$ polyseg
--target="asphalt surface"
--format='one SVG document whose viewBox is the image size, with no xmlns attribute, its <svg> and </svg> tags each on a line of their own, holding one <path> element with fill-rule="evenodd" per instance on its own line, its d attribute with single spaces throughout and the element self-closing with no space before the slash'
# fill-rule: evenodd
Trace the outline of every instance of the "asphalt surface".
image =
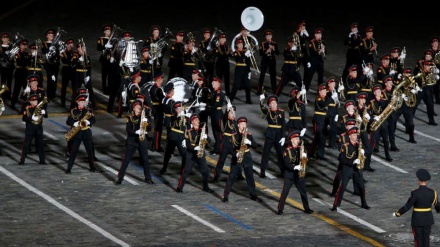
<svg viewBox="0 0 440 247">
<path fill-rule="evenodd" d="M 159 175 L 163 159 L 163 153 L 148 151 L 155 185 L 143 184 L 143 173 L 136 154 L 127 171 L 126 177 L 121 187 L 114 184 L 124 150 L 126 121 L 106 112 L 107 96 L 101 93 L 100 71 L 95 43 L 103 24 L 113 22 L 124 29 L 132 31 L 135 38 L 144 39 L 149 35 L 149 28 L 156 23 L 175 32 L 181 30 L 190 31 L 200 38 L 203 27 L 216 27 L 228 33 L 228 40 L 232 40 L 241 27 L 240 16 L 243 9 L 252 5 L 245 2 L 232 4 L 218 2 L 214 10 L 207 15 L 205 6 L 193 3 L 183 6 L 173 7 L 168 3 L 146 3 L 139 1 L 127 1 L 114 6 L 107 3 L 79 1 L 71 4 L 48 1 L 31 1 L 13 5 L 6 5 L 0 13 L 0 31 L 18 32 L 28 39 L 44 38 L 44 29 L 60 27 L 69 33 L 65 37 L 84 38 L 93 61 L 92 81 L 95 88 L 99 106 L 93 131 L 98 166 L 104 171 L 98 174 L 88 172 L 85 149 L 81 146 L 71 175 L 66 175 L 67 160 L 63 157 L 67 147 L 63 136 L 68 129 L 65 123 L 69 109 L 61 107 L 58 97 L 48 105 L 49 119 L 44 119 L 46 166 L 39 165 L 35 147 L 23 166 L 18 166 L 25 126 L 17 112 L 11 110 L 6 100 L 6 109 L 0 117 L 0 147 L 4 155 L 0 159 L 0 246 L 269 246 L 273 245 L 310 246 L 413 246 L 410 222 L 410 212 L 399 218 L 393 218 L 392 213 L 404 204 L 413 189 L 417 188 L 416 170 L 423 167 L 429 170 L 432 176 L 431 187 L 440 191 L 438 168 L 440 135 L 437 126 L 428 125 L 425 107 L 421 103 L 415 117 L 417 145 L 407 142 L 408 136 L 400 123 L 396 133 L 396 142 L 401 152 L 392 152 L 393 162 L 385 162 L 383 150 L 373 156 L 372 166 L 377 171 L 373 173 L 365 172 L 367 195 L 370 210 L 360 209 L 360 197 L 352 195 L 351 182 L 338 213 L 329 210 L 334 198 L 329 197 L 337 163 L 337 150 L 326 149 L 327 161 L 310 160 L 307 173 L 307 187 L 310 205 L 315 212 L 311 215 L 303 214 L 299 194 L 293 186 L 282 217 L 275 214 L 283 184 L 276 162 L 274 150 L 269 163 L 268 177 L 262 180 L 258 175 L 266 123 L 260 116 L 258 97 L 255 93 L 257 77 L 252 75 L 253 105 L 244 104 L 244 92 L 239 91 L 236 102 L 237 116 L 248 116 L 250 129 L 259 145 L 252 151 L 257 189 L 258 201 L 251 201 L 244 181 L 237 181 L 227 203 L 221 201 L 228 170 L 228 159 L 220 183 L 210 184 L 212 195 L 202 191 L 201 176 L 194 168 L 184 188 L 184 193 L 175 193 L 179 177 L 180 156 L 173 157 L 166 175 Z M 300 20 L 305 20 L 310 34 L 315 27 L 323 27 L 328 53 L 325 68 L 325 78 L 332 76 L 340 78 L 345 62 L 344 38 L 352 21 L 358 21 L 362 27 L 373 24 L 376 28 L 375 36 L 379 44 L 379 54 L 384 54 L 395 46 L 406 47 L 407 57 L 406 64 L 411 67 L 421 58 L 433 35 L 438 35 L 433 16 L 415 16 L 411 18 L 396 18 L 384 10 L 373 12 L 367 8 L 362 11 L 341 11 L 334 7 L 320 9 L 297 6 L 277 8 L 271 3 L 257 5 L 264 14 L 264 25 L 252 34 L 262 41 L 264 28 L 274 29 L 274 38 L 282 47 Z M 313 134 L 311 126 L 312 107 L 307 107 L 309 121 L 305 141 L 310 144 Z M 438 225 L 432 227 L 432 246 L 440 246 L 440 235 Z M 211 179 L 218 156 L 207 155 Z M 286 108 L 290 87 L 286 86 L 280 100 L 281 107 Z M 313 103 L 315 90 L 308 92 L 308 99 Z M 278 69 L 283 60 L 278 56 Z M 268 75 L 264 84 L 269 88 Z M 436 112 L 440 113 L 439 105 L 435 105 Z M 170 55 L 165 54 L 165 63 Z M 312 89 L 317 86 L 314 79 Z"/>
</svg>

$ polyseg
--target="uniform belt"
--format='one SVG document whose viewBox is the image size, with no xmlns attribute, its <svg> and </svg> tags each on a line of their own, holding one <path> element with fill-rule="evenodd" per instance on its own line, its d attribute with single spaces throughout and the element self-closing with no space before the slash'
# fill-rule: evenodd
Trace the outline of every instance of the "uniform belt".
<svg viewBox="0 0 440 247">
<path fill-rule="evenodd" d="M 65 65 L 65 67 L 69 66 L 70 67 L 72 65 L 66 64 L 61 65 L 64 67 Z"/>
<path fill-rule="evenodd" d="M 348 91 L 347 94 L 357 94 L 359 92 L 355 91 Z"/>
<path fill-rule="evenodd" d="M 174 128 L 171 128 L 172 131 L 179 133 L 184 134 L 184 131 Z"/>
<path fill-rule="evenodd" d="M 233 133 L 224 132 L 223 135 L 228 136 L 232 136 L 236 134 L 235 132 Z"/>
<path fill-rule="evenodd" d="M 146 73 L 151 73 L 151 70 L 142 70 L 139 72 Z"/>
<path fill-rule="evenodd" d="M 294 120 L 300 120 L 303 118 L 300 116 L 292 116 L 290 117 L 289 118 L 289 119 Z"/>
<path fill-rule="evenodd" d="M 28 70 L 40 71 L 43 69 L 39 68 L 28 68 Z"/>
<path fill-rule="evenodd" d="M 366 88 L 362 88 L 361 91 L 367 92 L 371 92 L 371 89 Z"/>
<path fill-rule="evenodd" d="M 282 128 L 282 126 L 280 125 L 275 125 L 269 124 L 268 127 L 271 128 Z"/>
<path fill-rule="evenodd" d="M 247 149 L 243 152 L 249 152 L 250 150 L 251 149 Z M 238 150 L 240 149 L 236 150 L 237 152 L 241 150 Z"/>
<path fill-rule="evenodd" d="M 413 211 L 418 212 L 428 212 L 432 210 L 431 208 L 413 208 Z"/>
<path fill-rule="evenodd" d="M 166 117 L 172 117 L 174 115 L 172 114 L 165 114 Z"/>
<path fill-rule="evenodd" d="M 237 63 L 236 66 L 248 66 L 244 63 Z"/>
<path fill-rule="evenodd" d="M 326 112 L 322 112 L 316 111 L 314 113 L 318 115 L 326 115 Z"/>
<path fill-rule="evenodd" d="M 285 64 L 297 64 L 297 61 L 284 61 Z"/>
<path fill-rule="evenodd" d="M 215 109 L 219 110 L 222 110 L 222 107 L 218 107 Z"/>
<path fill-rule="evenodd" d="M 152 102 L 153 105 L 160 105 L 160 103 L 158 102 Z"/>
<path fill-rule="evenodd" d="M 184 63 L 185 66 L 194 66 L 197 64 L 193 63 Z"/>
<path fill-rule="evenodd" d="M 333 103 L 330 103 L 329 106 L 335 106 L 337 104 Z"/>
<path fill-rule="evenodd" d="M 76 72 L 86 72 L 89 70 L 85 69 L 76 69 Z"/>
</svg>

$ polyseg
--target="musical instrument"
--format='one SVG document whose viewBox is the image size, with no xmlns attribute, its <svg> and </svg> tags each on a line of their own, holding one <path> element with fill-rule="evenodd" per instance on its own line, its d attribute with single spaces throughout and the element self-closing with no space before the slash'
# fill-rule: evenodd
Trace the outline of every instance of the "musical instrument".
<svg viewBox="0 0 440 247">
<path fill-rule="evenodd" d="M 302 101 L 307 105 L 308 105 L 307 96 L 307 92 L 304 82 L 302 82 L 301 91 L 304 90 L 306 90 L 306 93 L 305 94 L 300 97 L 302 97 Z"/>
<path fill-rule="evenodd" d="M 301 169 L 299 171 L 299 177 L 305 177 L 307 164 L 308 160 L 308 158 L 303 156 L 303 154 L 305 154 L 304 140 L 301 141 L 300 150 L 300 160 L 299 164 Z"/>
<path fill-rule="evenodd" d="M 0 89 L 0 96 L 5 92 L 10 90 L 9 89 L 6 84 L 1 84 Z M 5 104 L 4 103 L 3 99 L 0 97 L 0 114 L 1 116 L 4 109 Z"/>
<path fill-rule="evenodd" d="M 191 95 L 191 88 L 189 83 L 184 79 L 180 77 L 174 77 L 165 84 L 167 84 L 172 83 L 174 86 L 174 94 L 171 98 L 175 101 L 181 101 L 183 102 L 188 101 Z"/>
<path fill-rule="evenodd" d="M 88 111 L 79 121 L 78 126 L 74 127 L 71 128 L 65 135 L 65 140 L 68 141 L 76 135 L 81 129 L 86 127 L 87 125 L 85 121 L 86 120 L 93 116 L 92 112 Z"/>
<path fill-rule="evenodd" d="M 113 57 L 114 59 L 114 54 L 116 49 L 119 38 L 123 32 L 123 29 L 121 28 L 115 24 L 113 24 L 111 33 L 106 44 L 108 47 L 108 45 L 112 45 L 112 48 L 106 48 L 102 51 L 106 58 L 109 60 Z"/>
<path fill-rule="evenodd" d="M 145 112 L 145 108 L 143 108 L 141 113 L 140 122 L 141 120 L 140 127 L 140 131 L 141 133 L 139 135 L 139 141 L 142 142 L 145 140 L 145 136 L 146 134 L 147 128 L 149 124 L 148 122 L 143 122 L 142 120 L 146 117 L 145 114 L 146 114 Z"/>
<path fill-rule="evenodd" d="M 122 60 L 124 65 L 129 68 L 133 68 L 139 65 L 141 60 L 140 57 L 141 57 L 140 52 L 138 48 L 138 43 L 143 42 L 143 40 L 135 41 L 131 36 L 130 38 L 127 42 L 126 40 L 126 45 L 122 51 Z"/>
<path fill-rule="evenodd" d="M 404 48 L 402 50 L 400 55 L 404 55 L 406 58 L 406 49 L 404 45 Z M 405 58 L 400 58 L 400 62 L 402 69 L 404 66 L 404 62 Z"/>
<path fill-rule="evenodd" d="M 206 49 L 210 52 L 214 51 L 213 50 L 213 46 L 212 48 L 213 44 L 216 48 L 217 44 L 216 44 L 218 41 L 218 37 L 221 32 L 222 34 L 222 31 L 217 29 L 217 27 L 215 27 L 208 44 Z"/>
<path fill-rule="evenodd" d="M 262 13 L 258 8 L 252 6 L 244 9 L 241 15 L 241 23 L 247 30 L 251 31 L 255 31 L 261 28 L 264 21 L 264 17 Z M 258 40 L 252 35 L 248 32 L 246 36 L 247 37 L 243 37 L 242 36 L 245 48 L 251 52 L 251 65 L 257 75 L 260 73 L 256 59 L 254 55 L 254 49 L 258 49 Z M 235 52 L 235 42 L 237 38 L 241 36 L 241 33 L 238 33 L 232 41 L 231 47 L 233 52 Z M 250 44 L 248 37 L 252 38 L 254 45 Z"/>
<path fill-rule="evenodd" d="M 172 33 L 167 27 L 165 30 L 165 33 L 160 36 L 159 40 L 158 40 L 155 42 L 150 44 L 150 54 L 151 58 L 149 58 L 153 61 L 157 59 L 162 55 L 161 53 L 164 47 L 168 46 L 169 44 L 167 43 L 165 39 L 174 35 Z M 159 63 L 156 65 L 160 65 Z"/>
<path fill-rule="evenodd" d="M 200 135 L 200 137 L 198 145 L 200 148 L 197 152 L 197 156 L 198 158 L 202 158 L 204 154 L 204 150 L 208 141 L 207 140 L 206 138 L 202 138 L 202 136 L 206 135 L 206 123 L 203 123 L 203 126 Z"/>
<path fill-rule="evenodd" d="M 362 62 L 362 68 L 364 73 L 365 71 L 365 74 L 372 84 L 374 81 L 374 72 L 366 65 L 364 59 Z"/>
<path fill-rule="evenodd" d="M 434 59 L 433 59 L 436 65 L 440 65 L 440 52 L 437 52 L 434 57 Z"/>
<path fill-rule="evenodd" d="M 201 50 L 196 47 L 196 41 L 194 35 L 190 31 L 187 35 L 188 39 L 190 40 L 193 45 L 193 49 L 195 49 L 195 53 L 196 62 L 198 69 L 203 71 L 203 73 L 206 73 L 207 71 L 203 62 L 205 59 L 205 54 L 203 54 Z"/>
<path fill-rule="evenodd" d="M 58 27 L 58 31 L 57 31 L 56 35 L 52 41 L 52 45 L 50 46 L 48 51 L 46 54 L 46 59 L 51 62 L 56 62 L 53 60 L 58 58 L 57 57 L 56 55 L 58 50 L 58 54 L 66 49 L 66 45 L 61 39 L 62 34 L 67 34 L 67 32 L 63 30 Z"/>
<path fill-rule="evenodd" d="M 37 124 L 41 123 L 43 115 L 42 116 L 41 112 L 45 104 L 46 105 L 48 103 L 47 98 L 47 96 L 45 96 L 41 102 L 39 102 L 35 108 L 33 115 L 39 118 L 37 119 L 39 120 L 32 121 L 33 124 Z"/>
<path fill-rule="evenodd" d="M 345 102 L 346 101 L 345 92 L 344 90 L 339 90 L 338 93 L 339 94 L 338 97 L 340 100 L 341 101 Z M 343 86 L 343 81 L 341 77 L 338 87 L 338 88 L 342 86 L 343 88 L 344 84 Z"/>
<path fill-rule="evenodd" d="M 10 50 L 8 51 L 6 51 L 6 55 L 8 56 L 9 60 L 13 60 L 15 58 L 15 54 L 19 51 L 19 45 L 24 38 L 21 34 L 17 32 L 14 39 L 14 43 L 12 45 Z"/>
<path fill-rule="evenodd" d="M 377 43 L 376 43 L 374 38 L 372 38 L 372 44 L 375 48 L 376 46 L 375 51 L 375 55 L 378 60 L 379 58 L 377 48 Z"/>
<path fill-rule="evenodd" d="M 363 150 L 362 142 L 359 138 L 358 140 L 358 157 L 357 157 L 360 161 L 359 165 L 358 163 L 357 166 L 358 170 L 362 170 L 364 168 L 365 160 L 366 158 L 364 154 L 362 154 L 362 148 Z M 357 131 L 360 132 L 360 130 Z"/>
<path fill-rule="evenodd" d="M 294 52 L 296 60 L 297 59 L 298 59 L 302 57 L 303 57 L 302 51 L 301 48 L 300 38 L 298 34 L 296 33 L 298 32 L 294 32 L 292 37 L 293 39 L 294 46 L 298 47 L 297 48 Z"/>
<path fill-rule="evenodd" d="M 248 128 L 245 128 L 242 134 L 242 140 L 241 138 L 240 148 L 238 152 L 237 153 L 237 163 L 242 163 L 244 154 L 247 148 L 247 145 L 244 143 L 247 137 L 247 134 Z"/>
</svg>

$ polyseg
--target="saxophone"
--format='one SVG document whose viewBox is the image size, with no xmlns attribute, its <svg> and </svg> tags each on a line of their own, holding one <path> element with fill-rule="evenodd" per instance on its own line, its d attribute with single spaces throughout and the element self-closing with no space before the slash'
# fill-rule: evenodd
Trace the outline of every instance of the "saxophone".
<svg viewBox="0 0 440 247">
<path fill-rule="evenodd" d="M 245 141 L 247 137 L 247 133 L 248 129 L 246 128 L 245 128 L 242 134 L 242 139 L 240 144 L 240 148 L 238 152 L 237 159 L 237 163 L 242 163 L 244 154 L 247 148 L 247 145 L 243 142 Z"/>
<path fill-rule="evenodd" d="M 202 158 L 204 154 L 204 150 L 207 143 L 207 139 L 206 138 L 202 138 L 202 136 L 206 135 L 206 123 L 204 123 L 201 132 L 198 146 L 200 146 L 200 148 L 197 152 L 197 156 L 198 158 Z"/>
<path fill-rule="evenodd" d="M 360 162 L 357 166 L 358 169 L 361 170 L 364 168 L 365 160 L 366 156 L 362 154 L 362 141 L 360 140 L 358 140 L 358 158 L 360 161 Z"/>
<path fill-rule="evenodd" d="M 93 116 L 92 112 L 88 111 L 79 121 L 79 122 L 78 126 L 72 128 L 65 134 L 65 138 L 67 142 L 68 141 L 78 133 L 82 128 L 86 127 L 85 119 L 86 120 Z"/>
<path fill-rule="evenodd" d="M 301 141 L 300 152 L 300 160 L 299 164 L 301 168 L 299 171 L 299 177 L 305 177 L 306 172 L 306 168 L 308 160 L 308 158 L 303 156 L 304 152 L 305 153 L 304 141 L 305 140 Z"/>
<path fill-rule="evenodd" d="M 0 89 L 0 96 L 5 92 L 10 90 L 9 89 L 6 84 L 1 84 Z M 2 98 L 0 97 L 0 116 L 3 113 L 4 109 L 4 102 Z"/>
<path fill-rule="evenodd" d="M 34 115 L 39 118 L 37 119 L 39 120 L 33 121 L 32 122 L 33 124 L 37 124 L 41 123 L 42 119 L 42 117 L 43 117 L 41 113 L 43 106 L 47 104 L 48 103 L 46 95 L 40 103 L 39 102 L 35 109 L 33 115 Z"/>
<path fill-rule="evenodd" d="M 142 122 L 142 121 L 145 117 L 145 108 L 143 108 L 141 115 L 140 122 L 141 120 L 140 127 L 141 133 L 139 135 L 139 141 L 143 142 L 145 139 L 146 131 L 149 124 L 148 122 Z"/>
</svg>

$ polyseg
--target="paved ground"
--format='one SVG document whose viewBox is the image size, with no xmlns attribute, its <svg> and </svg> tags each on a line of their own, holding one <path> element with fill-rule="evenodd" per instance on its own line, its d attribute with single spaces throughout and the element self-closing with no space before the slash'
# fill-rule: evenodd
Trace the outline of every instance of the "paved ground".
<svg viewBox="0 0 440 247">
<path fill-rule="evenodd" d="M 44 120 L 47 166 L 39 166 L 36 152 L 29 155 L 24 166 L 17 166 L 23 140 L 24 125 L 17 113 L 7 108 L 0 118 L 0 146 L 4 156 L 0 158 L 0 246 L 267 246 L 274 245 L 315 246 L 412 246 L 409 214 L 394 219 L 391 214 L 405 203 L 410 191 L 418 186 L 414 171 L 423 166 L 431 171 L 432 179 L 430 186 L 440 191 L 438 171 L 440 139 L 437 127 L 427 125 L 426 112 L 423 103 L 416 114 L 416 145 L 407 142 L 408 137 L 400 124 L 396 134 L 397 145 L 402 151 L 392 154 L 393 162 L 385 162 L 383 151 L 374 155 L 372 165 L 376 169 L 376 173 L 366 173 L 369 210 L 361 209 L 359 197 L 351 194 L 351 183 L 338 212 L 328 210 L 333 199 L 328 196 L 336 167 L 337 150 L 327 150 L 328 161 L 309 161 L 307 176 L 307 188 L 311 207 L 316 212 L 311 215 L 303 214 L 298 192 L 292 187 L 283 217 L 275 214 L 282 183 L 272 154 L 268 178 L 262 180 L 257 174 L 261 157 L 265 122 L 260 117 L 257 94 L 252 94 L 254 105 L 244 105 L 244 91 L 237 94 L 237 115 L 250 118 L 250 129 L 260 146 L 252 151 L 259 202 L 250 201 L 245 182 L 237 182 L 227 204 L 221 202 L 228 166 L 219 184 L 209 184 L 214 193 L 209 195 L 201 190 L 201 177 L 197 171 L 192 172 L 183 194 L 176 193 L 180 156 L 173 157 L 167 174 L 160 176 L 158 172 L 162 165 L 163 153 L 149 152 L 155 186 L 142 183 L 142 169 L 138 166 L 137 155 L 127 170 L 126 180 L 118 188 L 114 183 L 124 149 L 125 134 L 124 121 L 104 111 L 108 97 L 100 93 L 98 54 L 93 48 L 102 24 L 112 22 L 133 31 L 136 37 L 145 38 L 150 26 L 157 23 L 174 31 L 185 30 L 199 35 L 203 27 L 216 27 L 228 33 L 231 40 L 241 27 L 240 12 L 249 5 L 241 3 L 236 6 L 226 5 L 227 13 L 218 9 L 206 17 L 199 6 L 170 9 L 160 14 L 153 14 L 159 9 L 163 9 L 162 3 L 145 4 L 139 1 L 127 1 L 116 7 L 81 1 L 67 5 L 46 1 L 28 1 L 18 8 L 6 8 L 0 17 L 0 31 L 19 32 L 31 40 L 42 37 L 46 28 L 60 26 L 75 38 L 84 37 L 92 57 L 96 58 L 92 77 L 100 105 L 93 130 L 98 166 L 105 172 L 98 174 L 88 172 L 85 152 L 82 147 L 71 175 L 64 175 L 67 163 L 64 158 L 67 109 L 61 108 L 57 99 L 49 104 L 49 118 Z M 380 27 L 377 36 L 384 53 L 394 46 L 407 46 L 407 65 L 413 65 L 428 47 L 434 22 L 428 17 L 421 17 L 416 30 L 407 32 L 409 21 L 389 17 L 377 12 L 375 16 L 364 17 L 363 13 L 347 13 L 331 9 L 321 10 L 305 9 L 294 14 L 287 10 L 276 10 L 270 5 L 260 5 L 266 19 L 263 28 L 274 29 L 276 38 L 282 45 L 300 19 L 305 19 L 309 24 L 309 32 L 319 25 L 325 29 L 324 39 L 329 43 L 325 75 L 339 78 L 345 62 L 343 38 L 351 21 L 358 20 L 363 26 L 372 25 Z M 440 246 L 439 228 L 435 224 L 432 230 L 432 246 Z M 208 156 L 211 177 L 217 156 Z M 311 123 L 306 134 L 307 143 L 312 140 Z M 286 107 L 287 96 L 280 96 L 281 107 Z M 260 29 L 254 33 L 260 40 L 263 36 Z M 307 95 L 312 102 L 316 95 L 312 91 Z M 307 112 L 310 119 L 313 111 L 309 106 Z M 255 88 L 257 78 L 253 75 L 252 82 Z M 436 111 L 440 113 L 440 108 L 436 105 Z M 284 92 L 291 90 L 287 85 Z"/>
</svg>

